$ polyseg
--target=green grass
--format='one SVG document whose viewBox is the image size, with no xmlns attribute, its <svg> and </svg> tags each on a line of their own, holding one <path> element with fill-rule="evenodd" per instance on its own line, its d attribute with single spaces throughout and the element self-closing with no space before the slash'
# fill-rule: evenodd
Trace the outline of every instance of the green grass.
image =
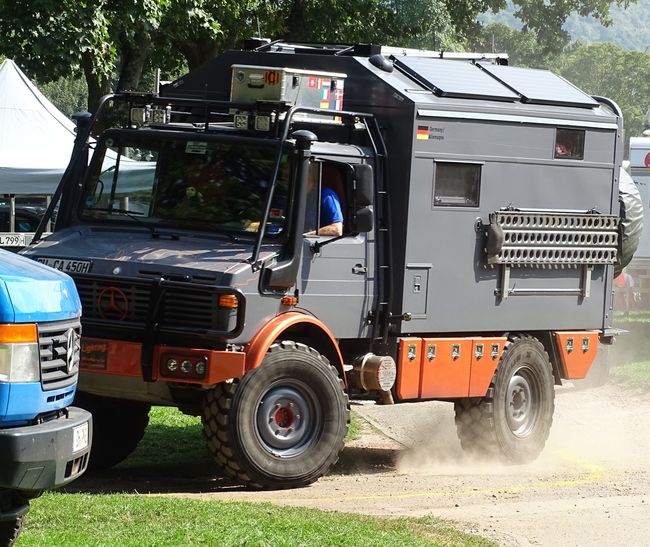
<svg viewBox="0 0 650 547">
<path fill-rule="evenodd" d="M 434 518 L 402 519 L 385 519 L 306 509 L 258 504 L 193 500 L 131 495 L 79 495 L 50 493 L 34 501 L 27 527 L 18 541 L 17 546 L 47 546 L 108 545 L 133 546 L 176 545 L 325 546 L 329 545 L 400 546 L 453 545 L 486 546 L 495 544 L 481 538 L 457 531 L 444 522 Z"/>
<path fill-rule="evenodd" d="M 643 390 L 650 391 L 650 361 L 639 361 L 612 368 L 610 373 L 612 380 L 627 387 L 631 387 Z"/>
<path fill-rule="evenodd" d="M 137 450 L 119 466 L 105 473 L 84 477 L 72 484 L 67 493 L 48 493 L 33 501 L 26 527 L 17 544 L 21 546 L 157 546 L 197 545 L 300 546 L 354 545 L 373 546 L 416 546 L 443 545 L 492 546 L 492 542 L 457 530 L 449 523 L 432 517 L 413 519 L 387 519 L 266 504 L 209 501 L 134 494 L 132 492 L 219 491 L 216 468 L 202 440 L 200 419 L 184 415 L 174 408 L 154 407 L 150 415 L 150 425 Z M 353 413 L 348 439 L 360 436 L 360 419 Z"/>
</svg>

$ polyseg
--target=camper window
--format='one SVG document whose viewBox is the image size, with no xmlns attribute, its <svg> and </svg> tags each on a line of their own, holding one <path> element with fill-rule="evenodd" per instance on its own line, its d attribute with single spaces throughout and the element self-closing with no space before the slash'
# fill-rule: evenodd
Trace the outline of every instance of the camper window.
<svg viewBox="0 0 650 547">
<path fill-rule="evenodd" d="M 433 206 L 464 207 L 475 207 L 479 205 L 481 175 L 481 164 L 476 164 L 453 162 L 434 162 L 434 179 Z"/>
<path fill-rule="evenodd" d="M 584 159 L 585 130 L 557 128 L 556 131 L 554 154 L 554 159 L 569 159 L 580 160 Z"/>
</svg>

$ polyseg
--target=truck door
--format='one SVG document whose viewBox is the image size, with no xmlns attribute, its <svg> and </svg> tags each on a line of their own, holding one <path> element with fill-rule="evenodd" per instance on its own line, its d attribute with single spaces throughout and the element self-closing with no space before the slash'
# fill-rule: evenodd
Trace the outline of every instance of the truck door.
<svg viewBox="0 0 650 547">
<path fill-rule="evenodd" d="M 352 233 L 353 197 L 349 176 L 353 167 L 344 163 L 325 161 L 314 161 L 311 166 L 308 186 L 306 219 L 303 240 L 303 250 L 298 285 L 300 296 L 300 306 L 308 310 L 325 323 L 337 337 L 363 337 L 367 329 L 366 320 L 373 304 L 374 282 L 373 233 Z M 338 218 L 332 202 L 339 203 L 342 216 L 340 236 L 336 236 L 334 231 Z M 317 235 L 316 229 L 332 235 Z"/>
</svg>

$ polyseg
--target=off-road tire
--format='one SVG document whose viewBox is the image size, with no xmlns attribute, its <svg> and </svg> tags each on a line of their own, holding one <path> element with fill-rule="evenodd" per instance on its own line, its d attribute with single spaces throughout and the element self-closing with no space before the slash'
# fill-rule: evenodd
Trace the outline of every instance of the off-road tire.
<svg viewBox="0 0 650 547">
<path fill-rule="evenodd" d="M 19 518 L 8 521 L 0 521 L 0 547 L 12 547 L 21 531 L 24 523 L 24 516 L 19 517 Z"/>
<path fill-rule="evenodd" d="M 136 448 L 143 436 L 149 421 L 150 405 L 142 403 L 103 397 L 78 392 L 73 404 L 92 413 L 93 419 L 93 439 L 88 467 L 88 471 L 99 471 L 109 469 L 126 459 Z"/>
<path fill-rule="evenodd" d="M 464 450 L 483 457 L 495 458 L 510 463 L 520 464 L 532 461 L 541 453 L 548 437 L 552 423 L 554 410 L 554 379 L 549 358 L 542 344 L 535 338 L 528 336 L 511 337 L 506 346 L 485 397 L 461 399 L 455 402 L 455 420 L 459 439 Z"/>
<path fill-rule="evenodd" d="M 218 384 L 204 396 L 202 414 L 203 429 L 209 450 L 226 475 L 250 487 L 258 489 L 279 489 L 305 486 L 317 480 L 338 460 L 350 419 L 349 401 L 341 379 L 329 361 L 314 349 L 299 343 L 285 341 L 275 344 L 269 349 L 260 367 L 231 382 Z"/>
</svg>

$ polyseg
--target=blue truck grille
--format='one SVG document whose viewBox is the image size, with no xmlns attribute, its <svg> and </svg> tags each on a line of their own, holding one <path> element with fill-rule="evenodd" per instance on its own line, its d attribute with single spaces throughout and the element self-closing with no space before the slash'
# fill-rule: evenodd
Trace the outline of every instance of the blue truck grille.
<svg viewBox="0 0 650 547">
<path fill-rule="evenodd" d="M 52 390 L 67 387 L 75 384 L 78 377 L 80 352 L 80 334 L 81 328 L 78 320 L 43 323 L 38 324 L 39 343 L 41 370 L 41 383 L 44 390 Z"/>
</svg>

